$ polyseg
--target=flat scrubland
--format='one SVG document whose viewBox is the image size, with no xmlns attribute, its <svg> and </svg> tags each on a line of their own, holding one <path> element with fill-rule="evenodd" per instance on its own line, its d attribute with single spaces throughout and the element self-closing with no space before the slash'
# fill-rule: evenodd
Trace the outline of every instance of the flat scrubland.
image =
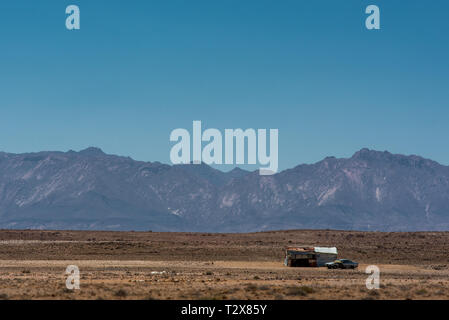
<svg viewBox="0 0 449 320">
<path fill-rule="evenodd" d="M 132 232 L 64 231 L 4 230 L 0 233 L 0 299 L 449 299 L 449 232 L 417 232 L 395 233 L 318 230 L 300 230 L 237 234 Z M 283 265 L 284 248 L 294 245 L 337 246 L 340 258 L 353 259 L 361 264 L 357 270 L 329 270 L 325 268 L 288 268 Z M 367 290 L 365 283 L 368 276 L 364 271 L 367 265 L 377 265 L 380 269 L 380 290 Z M 67 265 L 77 265 L 80 271 L 80 290 L 70 290 L 66 288 L 66 269 Z"/>
</svg>

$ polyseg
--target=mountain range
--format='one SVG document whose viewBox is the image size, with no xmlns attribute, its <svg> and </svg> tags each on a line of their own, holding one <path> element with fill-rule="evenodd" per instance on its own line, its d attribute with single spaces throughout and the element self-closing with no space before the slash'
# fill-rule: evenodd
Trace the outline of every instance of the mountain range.
<svg viewBox="0 0 449 320">
<path fill-rule="evenodd" d="M 260 176 L 257 171 L 251 172 L 239 169 L 223 172 L 204 164 L 188 165 L 169 165 L 156 162 L 135 161 L 131 158 L 105 154 L 101 149 L 91 147 L 78 152 L 46 152 L 15 154 L 0 152 L 0 228 L 29 229 L 147 230 L 160 231 L 243 232 L 288 229 L 333 229 L 390 231 L 449 230 L 449 167 L 415 155 L 407 156 L 365 149 L 359 151 L 349 158 L 328 157 L 314 164 L 303 164 L 270 176 Z"/>
</svg>

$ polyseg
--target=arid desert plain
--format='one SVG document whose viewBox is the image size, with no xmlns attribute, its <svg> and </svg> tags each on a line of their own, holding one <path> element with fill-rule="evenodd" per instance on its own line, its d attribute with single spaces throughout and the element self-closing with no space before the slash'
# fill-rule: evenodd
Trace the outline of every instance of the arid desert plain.
<svg viewBox="0 0 449 320">
<path fill-rule="evenodd" d="M 134 232 L 67 231 L 3 230 L 0 234 L 0 299 L 213 299 L 449 299 L 449 232 L 421 232 L 393 233 L 317 230 L 299 230 L 236 234 Z M 329 270 L 325 268 L 290 268 L 283 265 L 285 248 L 294 245 L 337 246 L 339 258 L 346 258 L 359 262 L 359 267 L 354 270 Z M 80 272 L 80 290 L 69 290 L 66 286 L 66 269 L 68 265 L 76 265 Z M 380 289 L 368 290 L 365 283 L 368 275 L 365 270 L 368 265 L 377 265 L 380 270 Z"/>
</svg>

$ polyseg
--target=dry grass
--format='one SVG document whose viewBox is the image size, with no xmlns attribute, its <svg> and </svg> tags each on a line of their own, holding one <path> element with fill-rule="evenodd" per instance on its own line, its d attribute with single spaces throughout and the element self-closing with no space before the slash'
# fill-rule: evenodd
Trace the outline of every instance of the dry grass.
<svg viewBox="0 0 449 320">
<path fill-rule="evenodd" d="M 388 233 L 332 231 L 296 231 L 238 234 L 123 232 L 26 231 L 0 231 L 0 299 L 237 299 L 449 299 L 449 262 L 446 254 L 449 248 L 449 233 L 430 232 L 426 233 Z M 338 247 L 340 256 L 356 260 L 362 264 L 358 270 L 328 270 L 324 268 L 287 268 L 282 265 L 284 247 L 293 244 L 306 244 Z M 366 290 L 364 268 L 370 264 L 379 265 L 381 272 L 381 288 L 377 290 Z M 70 264 L 78 265 L 81 273 L 81 290 L 68 290 L 65 286 L 65 267 Z"/>
</svg>

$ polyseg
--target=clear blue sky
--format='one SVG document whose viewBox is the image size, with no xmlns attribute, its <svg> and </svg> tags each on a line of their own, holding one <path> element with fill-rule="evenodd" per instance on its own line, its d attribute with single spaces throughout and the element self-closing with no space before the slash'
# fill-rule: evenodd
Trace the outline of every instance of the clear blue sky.
<svg viewBox="0 0 449 320">
<path fill-rule="evenodd" d="M 362 147 L 408 154 L 418 154 L 449 165 L 449 1 L 357 0 L 302 1 L 228 0 L 157 1 L 47 0 L 4 0 L 0 5 L 0 150 L 15 153 L 46 150 L 78 150 L 95 145 L 110 153 L 130 156 L 139 160 L 169 162 L 169 133 L 176 128 L 191 128 L 193 120 L 201 120 L 205 128 L 279 128 L 279 169 L 317 161 L 327 156 L 348 157 Z M 81 12 L 81 31 L 68 31 L 65 27 L 65 7 L 70 4 L 79 5 Z M 381 31 L 368 31 L 365 27 L 365 7 L 370 4 L 379 5 L 381 12 Z"/>
</svg>

